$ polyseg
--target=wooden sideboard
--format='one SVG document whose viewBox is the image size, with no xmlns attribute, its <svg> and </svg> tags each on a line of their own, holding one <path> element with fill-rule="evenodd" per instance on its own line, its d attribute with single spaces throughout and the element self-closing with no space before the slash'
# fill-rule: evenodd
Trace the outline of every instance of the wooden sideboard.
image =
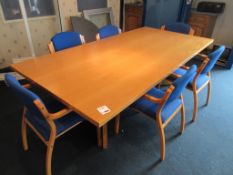
<svg viewBox="0 0 233 175">
<path fill-rule="evenodd" d="M 218 14 L 201 12 L 193 11 L 192 11 L 188 22 L 194 30 L 195 31 L 194 35 L 199 36 L 201 36 L 211 38 L 215 25 Z M 233 64 L 233 48 L 226 48 L 225 52 L 223 54 L 220 59 L 215 63 L 218 65 L 224 67 L 230 70 Z M 210 52 L 216 49 L 218 46 L 214 46 L 213 50 L 210 51 Z"/>
<path fill-rule="evenodd" d="M 195 35 L 199 36 L 210 37 L 211 37 L 212 34 L 214 29 L 217 17 L 217 14 L 210 13 L 206 13 L 202 12 L 193 11 L 192 10 L 191 15 L 189 19 L 189 23 L 195 31 Z"/>
<path fill-rule="evenodd" d="M 143 10 L 143 6 L 142 4 L 138 4 L 134 3 L 132 4 L 125 4 L 125 31 L 127 31 L 132 30 L 137 28 L 142 27 Z"/>
</svg>

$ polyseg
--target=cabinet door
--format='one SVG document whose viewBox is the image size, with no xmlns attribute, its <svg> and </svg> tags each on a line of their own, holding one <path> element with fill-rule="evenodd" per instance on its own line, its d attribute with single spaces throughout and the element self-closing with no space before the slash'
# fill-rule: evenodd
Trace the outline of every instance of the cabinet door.
<svg viewBox="0 0 233 175">
<path fill-rule="evenodd" d="M 141 17 L 135 14 L 130 13 L 126 15 L 126 23 L 125 30 L 127 31 L 135 29 L 141 27 Z"/>
<path fill-rule="evenodd" d="M 202 27 L 198 25 L 191 25 L 192 29 L 195 31 L 194 35 L 197 36 L 203 36 L 205 32 L 205 28 Z"/>
<path fill-rule="evenodd" d="M 144 6 L 130 5 L 126 5 L 125 8 L 125 31 L 133 30 L 134 29 L 138 28 L 142 26 L 143 7 Z"/>
<path fill-rule="evenodd" d="M 195 31 L 195 35 L 199 36 L 210 37 L 211 37 L 215 24 L 216 18 L 216 16 L 212 15 L 198 13 L 192 13 L 190 19 L 189 18 L 189 23 Z"/>
</svg>

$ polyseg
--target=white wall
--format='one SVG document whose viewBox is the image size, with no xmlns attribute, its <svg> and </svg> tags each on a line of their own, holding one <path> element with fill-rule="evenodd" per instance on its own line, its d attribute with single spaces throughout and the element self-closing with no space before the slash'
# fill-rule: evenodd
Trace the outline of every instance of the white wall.
<svg viewBox="0 0 233 175">
<path fill-rule="evenodd" d="M 224 45 L 233 47 L 233 0 L 209 0 L 207 1 L 220 2 L 225 2 L 226 4 L 225 10 L 224 13 L 219 15 L 217 19 L 216 23 L 212 37 L 215 39 L 215 43 L 218 44 L 224 44 Z M 196 8 L 198 3 L 199 2 L 204 0 L 194 0 L 193 3 L 193 7 Z"/>
</svg>

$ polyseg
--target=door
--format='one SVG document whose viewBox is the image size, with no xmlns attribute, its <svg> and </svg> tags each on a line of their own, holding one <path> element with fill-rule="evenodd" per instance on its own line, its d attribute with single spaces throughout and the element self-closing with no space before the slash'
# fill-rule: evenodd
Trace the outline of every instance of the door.
<svg viewBox="0 0 233 175">
<path fill-rule="evenodd" d="M 163 25 L 168 23 L 177 22 L 180 12 L 182 0 L 146 0 L 145 6 L 146 4 L 145 21 L 145 26 L 155 27 L 156 28 L 160 28 L 162 24 Z"/>
</svg>

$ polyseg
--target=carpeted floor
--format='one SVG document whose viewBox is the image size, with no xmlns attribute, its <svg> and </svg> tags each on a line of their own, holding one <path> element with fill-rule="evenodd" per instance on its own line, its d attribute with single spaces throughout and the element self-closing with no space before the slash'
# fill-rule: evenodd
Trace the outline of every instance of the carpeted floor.
<svg viewBox="0 0 233 175">
<path fill-rule="evenodd" d="M 158 130 L 153 120 L 131 110 L 127 110 L 123 112 L 121 121 L 122 131 L 118 137 L 113 134 L 113 122 L 109 127 L 109 148 L 106 150 L 102 150 L 97 147 L 96 140 L 96 128 L 87 122 L 80 125 L 57 140 L 53 154 L 53 164 L 52 162 L 53 175 L 82 175 L 86 174 L 91 175 L 166 175 L 233 175 L 233 105 L 233 83 L 232 79 L 233 75 L 233 70 L 215 69 L 212 74 L 212 79 L 213 85 L 211 102 L 208 107 L 201 107 L 205 103 L 206 89 L 199 96 L 199 112 L 197 122 L 191 123 L 193 100 L 192 93 L 186 89 L 184 93 L 186 110 L 186 129 L 183 135 L 178 135 L 180 116 L 176 116 L 166 129 L 166 159 L 162 162 L 159 161 L 160 146 Z M 28 152 L 24 152 L 22 148 L 20 131 L 21 119 L 21 105 L 5 86 L 1 85 L 0 90 L 0 159 L 0 175 L 43 175 L 45 171 L 44 163 L 46 148 L 42 142 L 29 130 L 29 144 L 30 148 Z"/>
</svg>

